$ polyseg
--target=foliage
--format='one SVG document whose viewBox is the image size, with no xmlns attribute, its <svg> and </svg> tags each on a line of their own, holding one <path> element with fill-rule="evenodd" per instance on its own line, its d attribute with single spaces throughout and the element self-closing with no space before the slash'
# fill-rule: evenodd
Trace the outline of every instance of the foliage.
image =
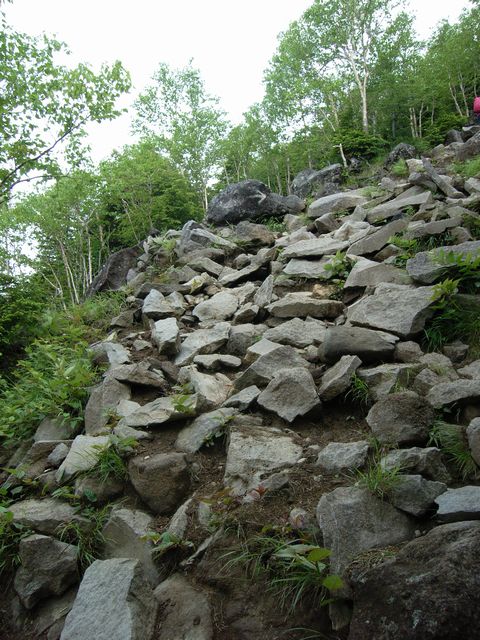
<svg viewBox="0 0 480 640">
<path fill-rule="evenodd" d="M 365 408 L 369 407 L 372 403 L 371 393 L 367 383 L 354 372 L 351 379 L 351 383 L 350 387 L 346 393 L 346 398 L 351 398 L 354 402 L 360 406 Z"/>
<path fill-rule="evenodd" d="M 343 285 L 354 265 L 354 261 L 349 257 L 347 256 L 345 252 L 337 251 L 335 255 L 329 262 L 325 264 L 325 270 L 333 280 L 340 281 Z"/>
<path fill-rule="evenodd" d="M 438 447 L 455 466 L 464 481 L 468 479 L 477 477 L 478 473 L 478 469 L 472 456 L 466 437 L 465 430 L 461 426 L 448 423 L 438 419 L 431 428 L 430 433 L 429 444 Z"/>
<path fill-rule="evenodd" d="M 392 174 L 398 177 L 407 177 L 409 174 L 409 170 L 407 165 L 405 159 L 401 158 L 393 164 L 390 170 Z"/>
<path fill-rule="evenodd" d="M 456 279 L 458 289 L 462 292 L 476 294 L 480 286 L 480 254 L 476 255 L 472 253 L 463 253 L 452 251 L 441 250 L 435 256 L 435 261 L 445 267 L 444 272 Z"/>
<path fill-rule="evenodd" d="M 121 438 L 111 433 L 107 445 L 96 445 L 96 448 L 99 453 L 96 465 L 87 471 L 86 475 L 97 477 L 101 482 L 105 482 L 111 478 L 123 481 L 128 480 L 128 470 L 124 459 L 131 454 L 138 445 L 136 438 Z"/>
<path fill-rule="evenodd" d="M 356 471 L 356 477 L 359 485 L 369 490 L 374 495 L 383 500 L 388 499 L 390 493 L 398 484 L 401 478 L 401 471 L 399 467 L 388 469 L 384 467 L 378 459 L 371 463 L 365 471 L 359 470 Z"/>
<path fill-rule="evenodd" d="M 466 178 L 476 177 L 480 177 L 480 158 L 477 157 L 460 163 L 454 163 L 454 167 L 455 171 Z"/>
<path fill-rule="evenodd" d="M 20 564 L 20 559 L 18 553 L 18 547 L 21 540 L 26 537 L 32 534 L 32 530 L 21 524 L 13 521 L 13 514 L 5 504 L 4 500 L 0 500 L 0 577 L 5 572 L 15 568 Z"/>
<path fill-rule="evenodd" d="M 387 142 L 378 136 L 357 130 L 341 130 L 332 138 L 335 144 L 341 144 L 346 157 L 349 158 L 356 158 L 371 159 L 378 155 L 381 151 L 386 150 Z"/>
<path fill-rule="evenodd" d="M 103 529 L 110 513 L 111 505 L 107 505 L 101 509 L 96 509 L 93 507 L 88 507 L 78 510 L 78 515 L 88 520 L 88 523 L 73 520 L 58 527 L 56 532 L 60 540 L 77 546 L 77 555 L 79 566 L 83 573 L 96 559 L 101 558 L 101 553 L 105 540 L 103 533 Z"/>
<path fill-rule="evenodd" d="M 66 155 L 71 160 L 81 157 L 79 142 L 83 135 L 88 122 L 99 122 L 115 118 L 121 112 L 114 107 L 118 97 L 130 88 L 129 75 L 118 61 L 111 66 L 103 65 L 99 73 L 95 73 L 87 64 L 80 64 L 73 68 L 57 64 L 58 57 L 69 53 L 64 44 L 45 35 L 38 38 L 14 31 L 0 14 L 1 21 L 0 38 L 0 75 L 2 79 L 2 97 L 0 108 L 0 202 L 8 200 L 13 187 L 23 181 L 35 179 L 47 179 L 60 174 L 58 148 L 66 148 Z"/>
<path fill-rule="evenodd" d="M 199 201 L 206 210 L 207 202 L 207 187 L 210 180 L 216 176 L 221 165 L 221 140 L 226 131 L 227 126 L 224 113 L 218 106 L 218 99 L 207 93 L 198 70 L 189 65 L 182 69 L 170 69 L 167 64 L 161 63 L 153 77 L 153 83 L 140 95 L 135 104 L 137 112 L 134 122 L 135 131 L 155 143 L 158 149 L 164 152 L 175 166 L 183 172 L 196 191 Z"/>
<path fill-rule="evenodd" d="M 153 556 L 156 561 L 160 560 L 163 556 L 172 551 L 188 551 L 193 547 L 193 543 L 187 540 L 183 540 L 174 534 L 167 531 L 161 533 L 155 532 L 150 532 L 141 538 L 153 542 Z"/>
<path fill-rule="evenodd" d="M 281 608 L 293 612 L 300 603 L 307 601 L 315 606 L 332 602 L 328 597 L 329 592 L 334 592 L 344 585 L 339 576 L 328 573 L 328 566 L 325 561 L 331 554 L 330 550 L 318 546 L 298 539 L 290 540 L 274 535 L 267 535 L 262 533 L 244 541 L 239 549 L 228 553 L 223 557 L 228 559 L 223 569 L 228 569 L 237 564 L 243 565 L 249 577 L 253 579 L 263 575 L 267 580 L 268 588 L 278 599 Z"/>
<path fill-rule="evenodd" d="M 54 312 L 45 315 L 38 329 L 38 337 L 26 350 L 26 357 L 17 364 L 9 379 L 0 379 L 0 437 L 8 443 L 12 443 L 30 436 L 44 417 L 56 417 L 65 421 L 73 427 L 82 420 L 83 407 L 88 395 L 88 389 L 96 380 L 97 372 L 91 363 L 87 353 L 87 341 L 98 337 L 98 328 L 104 328 L 110 317 L 108 310 L 118 306 L 119 296 L 100 296 L 80 306 L 74 306 L 65 312 Z"/>
</svg>

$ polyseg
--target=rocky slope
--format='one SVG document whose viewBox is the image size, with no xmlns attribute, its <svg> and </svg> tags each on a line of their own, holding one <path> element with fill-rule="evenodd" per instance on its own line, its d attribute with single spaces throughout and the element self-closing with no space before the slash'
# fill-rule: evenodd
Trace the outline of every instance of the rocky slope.
<svg viewBox="0 0 480 640">
<path fill-rule="evenodd" d="M 480 465 L 480 361 L 473 336 L 442 345 L 442 350 L 427 350 L 429 330 L 446 309 L 477 309 L 478 297 L 461 289 L 479 277 L 480 180 L 448 175 L 444 168 L 453 160 L 473 157 L 480 152 L 480 133 L 469 130 L 462 140 L 434 150 L 431 159 L 408 159 L 409 179 L 385 175 L 378 187 L 328 191 L 302 212 L 299 198 L 284 199 L 274 215 L 286 215 L 284 232 L 251 222 L 258 214 L 239 197 L 259 183 L 229 189 L 218 211 L 208 215 L 219 227 L 190 222 L 180 231 L 146 239 L 141 256 L 135 250 L 114 258 L 97 280 L 98 289 L 125 284 L 130 292 L 127 309 L 111 321 L 112 334 L 90 348 L 96 362 L 106 364 L 102 382 L 90 392 L 83 433 L 72 434 L 52 419 L 42 422 L 28 451 L 19 451 L 11 462 L 41 485 L 43 493 L 11 504 L 12 519 L 33 532 L 19 543 L 21 564 L 3 592 L 4 638 L 180 640 L 266 640 L 309 637 L 392 640 L 478 637 L 480 498 L 476 465 Z M 303 576 L 321 572 L 320 557 L 306 554 L 322 545 L 331 551 L 329 573 L 338 576 L 329 606 L 320 606 L 321 591 L 295 598 L 299 581 L 278 581 L 310 562 Z M 101 556 L 80 576 L 77 570 L 79 540 L 94 527 L 87 507 L 92 501 L 107 508 L 101 532 Z M 108 448 L 126 457 L 128 477 L 98 476 L 98 461 Z M 444 432 L 456 443 L 467 466 L 463 477 Z M 68 542 L 58 528 L 70 523 L 79 534 Z M 454 289 L 436 285 L 448 278 L 457 280 Z M 222 221 L 236 218 L 243 221 L 222 227 Z M 292 551 L 294 540 L 310 546 Z"/>
</svg>

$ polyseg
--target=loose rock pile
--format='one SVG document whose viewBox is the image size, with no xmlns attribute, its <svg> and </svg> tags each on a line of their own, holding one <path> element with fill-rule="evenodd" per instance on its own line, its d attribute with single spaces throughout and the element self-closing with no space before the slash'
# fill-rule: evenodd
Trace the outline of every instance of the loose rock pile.
<svg viewBox="0 0 480 640">
<path fill-rule="evenodd" d="M 112 321 L 112 331 L 105 341 L 91 346 L 93 358 L 108 367 L 86 406 L 84 433 L 67 434 L 49 420 L 40 425 L 30 450 L 16 463 L 51 493 L 68 482 L 79 497 L 95 494 L 99 504 L 115 502 L 104 530 L 103 559 L 94 561 L 81 580 L 75 568 L 75 547 L 58 540 L 58 526 L 73 521 L 81 528 L 92 525 L 61 497 L 30 498 L 12 504 L 13 519 L 35 531 L 20 544 L 21 567 L 15 572 L 9 616 L 27 637 L 69 640 L 116 639 L 276 639 L 290 627 L 311 627 L 312 613 L 285 621 L 282 613 L 252 601 L 254 593 L 213 569 L 232 538 L 227 525 L 233 518 L 248 529 L 250 518 L 300 531 L 309 524 L 319 541 L 332 551 L 330 569 L 345 581 L 329 612 L 336 637 L 410 639 L 478 637 L 476 600 L 479 587 L 480 491 L 473 478 L 465 487 L 429 436 L 439 411 L 456 410 L 458 428 L 476 463 L 480 464 L 480 364 L 463 344 L 446 345 L 442 353 L 424 353 L 423 331 L 435 311 L 435 283 L 448 275 L 448 267 L 437 259 L 449 251 L 478 258 L 480 246 L 470 232 L 479 220 L 480 182 L 446 175 L 440 166 L 455 154 L 464 158 L 480 135 L 433 151 L 439 170 L 429 160 L 409 159 L 410 179 L 403 181 L 386 176 L 379 188 L 334 192 L 331 181 L 326 192 L 301 213 L 298 198 L 286 204 L 254 185 L 270 204 L 266 214 L 286 215 L 285 233 L 248 221 L 252 195 L 244 207 L 230 187 L 206 217 L 217 224 L 242 219 L 238 225 L 213 228 L 193 221 L 163 238 L 149 237 L 125 277 L 129 289 L 128 308 Z M 87 475 L 112 437 L 134 439 L 138 445 L 128 461 L 128 481 L 103 481 Z M 360 483 L 354 471 L 372 465 L 372 456 L 382 470 L 401 469 L 399 480 L 384 501 Z M 398 258 L 403 250 L 389 241 L 394 235 L 409 239 L 445 238 L 448 231 L 449 245 L 418 253 L 402 265 Z M 167 532 L 179 555 L 175 562 L 158 557 L 158 538 Z M 335 173 L 331 167 L 324 175 L 305 175 L 298 179 L 297 193 Z M 367 408 L 353 402 L 352 379 L 368 391 Z M 329 636 L 325 610 L 312 616 Z M 339 276 L 338 262 L 349 272 Z"/>
</svg>

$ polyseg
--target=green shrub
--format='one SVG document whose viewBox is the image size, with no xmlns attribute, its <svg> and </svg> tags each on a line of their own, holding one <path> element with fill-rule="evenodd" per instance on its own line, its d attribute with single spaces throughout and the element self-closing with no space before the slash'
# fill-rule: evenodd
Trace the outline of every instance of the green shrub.
<svg viewBox="0 0 480 640">
<path fill-rule="evenodd" d="M 480 158 L 478 157 L 466 161 L 461 163 L 455 163 L 454 166 L 455 171 L 461 175 L 466 178 L 476 177 L 480 177 Z"/>
<path fill-rule="evenodd" d="M 401 158 L 393 164 L 390 170 L 392 174 L 398 177 L 407 177 L 409 174 L 409 170 L 405 159 Z"/>
<path fill-rule="evenodd" d="M 438 447 L 455 466 L 458 472 L 464 481 L 470 478 L 475 478 L 478 474 L 478 469 L 472 456 L 466 437 L 464 428 L 458 425 L 450 424 L 441 420 L 436 420 L 430 431 L 429 445 Z"/>
<path fill-rule="evenodd" d="M 357 157 L 355 158 L 372 159 L 385 149 L 388 143 L 380 137 L 375 135 L 366 133 L 360 130 L 347 129 L 338 132 L 333 137 L 332 142 L 336 145 L 342 145 L 345 156 L 348 158 Z"/>
<path fill-rule="evenodd" d="M 120 438 L 112 434 L 109 437 L 109 442 L 105 445 L 95 445 L 99 453 L 97 463 L 84 475 L 93 476 L 104 482 L 110 478 L 125 481 L 128 477 L 128 470 L 125 460 L 134 450 L 138 446 L 138 442 L 133 438 Z"/>
</svg>

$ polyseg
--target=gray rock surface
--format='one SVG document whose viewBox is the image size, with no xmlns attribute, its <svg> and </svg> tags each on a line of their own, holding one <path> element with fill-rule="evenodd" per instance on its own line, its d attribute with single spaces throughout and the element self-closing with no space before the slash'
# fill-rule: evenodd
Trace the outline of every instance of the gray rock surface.
<svg viewBox="0 0 480 640">
<path fill-rule="evenodd" d="M 458 638 L 473 638 L 477 636 L 478 607 L 476 595 L 480 588 L 480 522 L 460 522 L 436 527 L 424 536 L 410 542 L 392 559 L 368 570 L 359 572 L 354 584 L 354 605 L 348 640 L 382 639 L 395 640 L 451 640 Z"/>
<path fill-rule="evenodd" d="M 350 472 L 356 469 L 363 467 L 366 463 L 369 449 L 369 443 L 365 440 L 353 442 L 331 442 L 321 450 L 318 456 L 316 464 L 322 472 L 329 474 L 338 474 Z"/>
<path fill-rule="evenodd" d="M 85 530 L 90 526 L 89 520 L 77 514 L 75 508 L 69 504 L 56 498 L 32 499 L 29 499 L 17 502 L 9 506 L 9 510 L 13 515 L 13 522 L 18 523 L 39 533 L 47 535 L 56 535 L 58 527 L 72 522 L 76 523 L 79 527 Z"/>
<path fill-rule="evenodd" d="M 161 637 L 170 640 L 212 640 L 214 632 L 212 608 L 207 594 L 192 586 L 185 576 L 178 574 L 174 574 L 160 584 L 154 591 L 154 596 L 162 611 L 162 616 L 160 628 Z"/>
<path fill-rule="evenodd" d="M 388 333 L 359 327 L 345 326 L 329 326 L 326 331 L 322 347 L 323 355 L 326 361 L 332 363 L 336 362 L 339 358 L 345 355 L 357 355 L 363 363 L 368 364 L 391 360 L 398 337 Z"/>
<path fill-rule="evenodd" d="M 426 478 L 448 484 L 451 480 L 450 476 L 444 462 L 441 451 L 435 447 L 413 447 L 406 449 L 399 449 L 393 450 L 386 454 L 381 460 L 381 465 L 389 470 L 396 468 L 400 470 L 404 473 L 416 474 L 420 474 Z"/>
<path fill-rule="evenodd" d="M 392 503 L 395 507 L 416 517 L 421 517 L 433 510 L 435 498 L 447 490 L 446 484 L 439 482 L 427 480 L 420 475 L 416 475 L 400 474 L 398 481 L 389 493 L 389 497 Z"/>
<path fill-rule="evenodd" d="M 480 486 L 464 486 L 459 488 L 450 488 L 436 498 L 436 504 L 438 505 L 437 518 L 443 522 L 447 522 L 471 520 L 476 520 L 480 519 Z"/>
<path fill-rule="evenodd" d="M 128 386 L 119 382 L 114 378 L 107 376 L 91 393 L 85 409 L 84 418 L 86 434 L 92 436 L 99 435 L 106 432 L 105 427 L 109 419 L 109 414 L 115 411 L 118 405 L 121 400 L 130 400 L 131 396 L 131 391 Z"/>
<path fill-rule="evenodd" d="M 361 360 L 356 356 L 345 355 L 323 375 L 321 382 L 321 386 L 319 390 L 319 395 L 323 401 L 327 401 L 331 400 L 347 390 L 351 384 L 352 376 L 361 364 Z"/>
<path fill-rule="evenodd" d="M 347 250 L 347 255 L 356 255 L 361 256 L 376 253 L 386 246 L 391 237 L 405 229 L 407 225 L 407 220 L 400 218 L 384 225 L 376 230 L 373 226 L 374 231 L 353 243 L 351 245 Z"/>
<path fill-rule="evenodd" d="M 268 310 L 271 315 L 281 318 L 290 318 L 311 316 L 312 317 L 321 319 L 326 318 L 333 319 L 341 315 L 344 309 L 344 305 L 340 301 L 324 299 L 317 299 L 310 294 L 302 293 L 291 293 L 268 306 Z"/>
<path fill-rule="evenodd" d="M 442 255 L 447 256 L 450 252 L 459 255 L 465 255 L 470 254 L 477 257 L 480 253 L 480 241 L 472 241 L 451 246 L 447 246 L 436 248 L 430 251 L 420 252 L 406 262 L 406 267 L 407 273 L 417 282 L 424 284 L 430 284 L 434 282 L 443 275 L 448 274 L 449 268 L 454 268 L 454 264 L 449 266 L 442 257 Z"/>
<path fill-rule="evenodd" d="M 407 286 L 387 284 L 377 286 L 374 295 L 363 297 L 360 301 L 349 308 L 347 316 L 352 324 L 373 329 L 378 329 L 396 334 L 404 338 L 417 334 L 424 328 L 425 322 L 432 312 L 430 308 L 432 304 L 433 287 L 423 287 L 411 288 Z"/>
<path fill-rule="evenodd" d="M 472 456 L 478 466 L 480 466 L 480 418 L 474 418 L 470 423 L 467 428 L 466 432 L 469 446 L 471 451 Z"/>
<path fill-rule="evenodd" d="M 368 550 L 397 544 L 413 538 L 414 532 L 414 521 L 388 503 L 382 501 L 370 494 L 368 490 L 355 487 L 340 487 L 322 496 L 318 504 L 316 513 L 318 522 L 323 535 L 324 545 L 332 551 L 330 562 L 330 572 L 341 575 L 352 560 L 360 553 Z"/>
<path fill-rule="evenodd" d="M 478 400 L 480 397 L 480 379 L 472 380 L 464 379 L 460 379 L 450 382 L 446 382 L 438 384 L 431 388 L 427 396 L 428 401 L 434 408 L 438 409 L 455 402 L 471 400 Z"/>
<path fill-rule="evenodd" d="M 80 435 L 75 438 L 65 459 L 60 466 L 56 474 L 56 478 L 58 482 L 65 482 L 74 476 L 75 474 L 93 469 L 97 463 L 102 451 L 109 446 L 110 441 L 108 436 L 96 436 Z"/>
<path fill-rule="evenodd" d="M 391 394 L 376 403 L 370 410 L 366 419 L 375 437 L 383 444 L 424 444 L 428 437 L 430 428 L 434 419 L 434 412 L 425 399 L 410 391 Z"/>
<path fill-rule="evenodd" d="M 296 317 L 282 323 L 276 327 L 269 329 L 263 334 L 263 338 L 271 341 L 275 343 L 289 345 L 294 347 L 303 348 L 312 344 L 320 344 L 324 339 L 327 328 L 325 323 L 314 319 L 306 320 Z"/>
<path fill-rule="evenodd" d="M 224 486 L 231 488 L 234 495 L 241 495 L 258 486 L 265 475 L 293 465 L 301 458 L 303 452 L 302 447 L 295 443 L 293 438 L 278 431 L 267 428 L 252 426 L 246 427 L 232 426 L 230 432 L 224 480 Z"/>
<path fill-rule="evenodd" d="M 311 218 L 317 218 L 327 213 L 353 209 L 357 206 L 365 204 L 368 200 L 363 194 L 361 189 L 359 190 L 353 190 L 344 192 L 340 192 L 318 198 L 308 207 L 308 216 Z"/>
<path fill-rule="evenodd" d="M 315 194 L 319 197 L 321 195 L 328 195 L 337 191 L 342 180 L 343 166 L 337 163 L 327 166 L 320 170 L 306 169 L 297 174 L 292 182 L 291 187 L 292 193 L 301 198 L 305 198 L 310 195 Z"/>
<path fill-rule="evenodd" d="M 174 361 L 177 366 L 183 366 L 191 363 L 196 355 L 203 354 L 210 354 L 215 352 L 223 345 L 227 342 L 230 332 L 230 324 L 226 322 L 221 322 L 209 329 L 199 329 L 187 335 L 183 341 L 179 352 Z"/>
<path fill-rule="evenodd" d="M 229 408 L 222 408 L 201 415 L 195 419 L 192 423 L 181 430 L 178 435 L 175 444 L 177 450 L 189 453 L 195 453 L 205 444 L 224 433 L 228 424 L 236 413 L 235 409 Z"/>
<path fill-rule="evenodd" d="M 30 535 L 20 541 L 18 550 L 21 566 L 17 569 L 14 580 L 14 588 L 25 608 L 31 609 L 40 601 L 53 596 L 58 596 L 64 593 L 68 588 L 79 580 L 77 560 L 77 547 L 60 541 L 48 536 L 40 535 Z"/>
<path fill-rule="evenodd" d="M 266 386 L 280 370 L 296 367 L 301 367 L 308 368 L 308 362 L 297 353 L 293 347 L 287 346 L 279 346 L 259 357 L 235 380 L 234 387 L 237 392 L 247 387 L 254 385 L 261 387 Z"/>
<path fill-rule="evenodd" d="M 160 354 L 175 354 L 179 351 L 181 342 L 179 329 L 177 321 L 175 317 L 169 317 L 155 322 L 152 329 L 151 337 L 152 341 L 157 347 Z"/>
<path fill-rule="evenodd" d="M 61 636 L 61 640 L 143 640 L 152 640 L 158 605 L 145 578 L 139 561 L 125 558 L 96 560 L 86 571 L 71 611 L 67 616 Z"/>
<path fill-rule="evenodd" d="M 238 299 L 233 295 L 226 291 L 221 291 L 210 298 L 196 305 L 191 313 L 201 321 L 214 321 L 218 322 L 223 321 L 233 316 L 238 307 Z"/>
<path fill-rule="evenodd" d="M 281 370 L 276 373 L 266 388 L 257 398 L 257 403 L 261 406 L 277 414 L 278 416 L 291 423 L 298 417 L 304 415 L 314 408 L 319 408 L 321 405 L 315 384 L 311 374 L 303 367 L 294 367 Z"/>
<path fill-rule="evenodd" d="M 128 467 L 131 482 L 137 492 L 153 513 L 162 515 L 172 513 L 187 497 L 191 483 L 191 477 L 188 463 L 184 453 L 160 453 L 149 456 L 137 455 L 130 460 Z"/>
</svg>

